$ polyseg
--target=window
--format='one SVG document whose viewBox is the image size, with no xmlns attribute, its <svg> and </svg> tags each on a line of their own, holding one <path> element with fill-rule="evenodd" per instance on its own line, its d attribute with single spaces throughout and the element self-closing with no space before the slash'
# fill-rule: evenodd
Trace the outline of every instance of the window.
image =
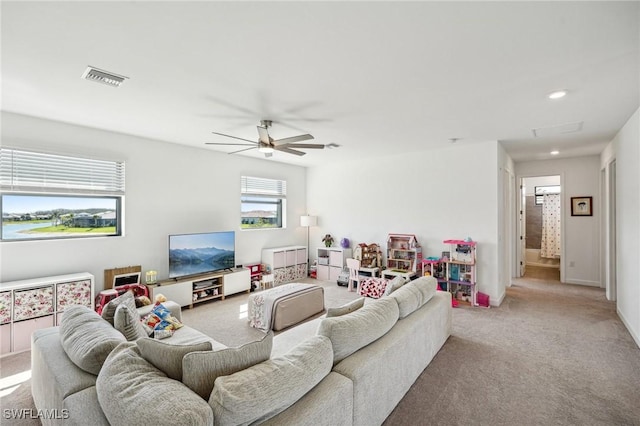
<svg viewBox="0 0 640 426">
<path fill-rule="evenodd" d="M 0 200 L 0 208 L 2 215 L 0 236 L 2 241 L 71 238 L 79 238 L 122 235 L 124 184 L 124 162 L 99 160 L 4 148 L 0 148 L 0 186 L 2 193 Z"/>
<path fill-rule="evenodd" d="M 284 213 L 286 210 L 286 181 L 242 176 L 241 179 L 241 229 L 286 228 Z"/>
</svg>

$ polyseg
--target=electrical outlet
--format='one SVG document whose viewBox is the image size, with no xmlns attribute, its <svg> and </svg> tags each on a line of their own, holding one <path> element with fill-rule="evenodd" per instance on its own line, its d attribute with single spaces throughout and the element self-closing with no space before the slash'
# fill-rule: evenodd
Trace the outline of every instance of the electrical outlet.
<svg viewBox="0 0 640 426">
<path fill-rule="evenodd" d="M 569 263 L 569 267 L 575 267 L 575 261 L 570 261 Z"/>
</svg>

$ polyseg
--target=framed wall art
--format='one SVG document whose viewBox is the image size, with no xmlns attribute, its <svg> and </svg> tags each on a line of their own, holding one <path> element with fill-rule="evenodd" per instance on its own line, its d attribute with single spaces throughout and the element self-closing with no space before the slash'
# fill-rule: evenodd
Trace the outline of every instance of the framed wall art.
<svg viewBox="0 0 640 426">
<path fill-rule="evenodd" d="M 592 216 L 593 212 L 592 197 L 588 196 L 589 197 L 571 197 L 571 216 Z"/>
</svg>

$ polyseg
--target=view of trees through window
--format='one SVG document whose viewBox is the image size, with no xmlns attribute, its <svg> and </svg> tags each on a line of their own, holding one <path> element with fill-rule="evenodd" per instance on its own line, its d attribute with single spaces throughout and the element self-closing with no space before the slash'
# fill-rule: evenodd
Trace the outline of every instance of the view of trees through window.
<svg viewBox="0 0 640 426">
<path fill-rule="evenodd" d="M 2 195 L 2 241 L 15 240 L 60 238 L 120 235 L 120 197 L 57 196 L 20 194 Z"/>
</svg>

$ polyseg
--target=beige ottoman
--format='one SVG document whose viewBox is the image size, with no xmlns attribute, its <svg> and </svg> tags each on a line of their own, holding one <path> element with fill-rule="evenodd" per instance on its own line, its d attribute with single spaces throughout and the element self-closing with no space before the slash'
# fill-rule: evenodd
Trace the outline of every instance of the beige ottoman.
<svg viewBox="0 0 640 426">
<path fill-rule="evenodd" d="M 250 295 L 248 303 L 248 314 L 250 326 L 266 331 L 270 329 L 278 331 L 296 324 L 314 315 L 324 311 L 324 289 L 318 285 L 299 283 L 288 283 Z"/>
</svg>

